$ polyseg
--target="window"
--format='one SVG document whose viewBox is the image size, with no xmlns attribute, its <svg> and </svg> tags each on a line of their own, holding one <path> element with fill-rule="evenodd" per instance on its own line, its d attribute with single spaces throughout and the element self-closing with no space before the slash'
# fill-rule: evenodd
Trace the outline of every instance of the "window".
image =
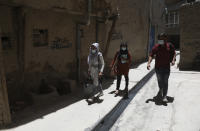
<svg viewBox="0 0 200 131">
<path fill-rule="evenodd" d="M 2 48 L 3 50 L 7 50 L 12 48 L 10 38 L 8 36 L 4 36 L 1 38 L 2 42 Z"/>
<path fill-rule="evenodd" d="M 173 28 L 178 26 L 179 24 L 179 15 L 177 11 L 173 11 L 175 12 L 169 12 L 166 16 L 166 27 L 169 28 Z"/>
<path fill-rule="evenodd" d="M 46 29 L 33 29 L 33 35 L 32 33 L 33 41 L 33 45 L 34 47 L 47 46 L 48 44 L 48 30 Z"/>
</svg>

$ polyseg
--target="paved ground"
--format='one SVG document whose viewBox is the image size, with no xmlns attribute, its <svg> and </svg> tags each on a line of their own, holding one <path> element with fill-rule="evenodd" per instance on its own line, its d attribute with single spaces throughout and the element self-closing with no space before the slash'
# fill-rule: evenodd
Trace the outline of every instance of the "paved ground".
<svg viewBox="0 0 200 131">
<path fill-rule="evenodd" d="M 200 85 L 200 72 L 195 72 L 179 71 L 176 64 L 172 69 L 171 75 L 169 81 L 169 92 L 168 94 L 171 98 L 172 101 L 166 105 L 159 104 L 154 102 L 152 98 L 157 94 L 158 88 L 157 81 L 155 75 L 151 78 L 149 82 L 141 89 L 128 106 L 115 123 L 111 129 L 111 131 L 200 131 Z M 48 113 L 41 114 L 37 108 L 37 106 L 32 106 L 32 114 L 41 116 L 36 118 L 18 126 L 14 126 L 13 128 L 2 130 L 5 131 L 89 131 L 99 123 L 102 119 L 122 98 L 120 97 L 115 97 L 112 93 L 115 89 L 116 85 L 116 81 L 112 82 L 114 83 L 109 83 L 110 86 L 103 91 L 105 95 L 101 98 L 102 102 L 97 103 L 90 105 L 83 99 L 79 98 L 76 96 L 71 97 L 72 100 L 69 103 L 69 98 L 59 106 L 61 108 L 56 108 L 52 105 L 52 110 Z M 149 71 L 146 70 L 146 63 L 144 63 L 137 67 L 138 68 L 130 70 L 130 87 L 132 87 L 138 83 Z M 124 87 L 124 78 L 122 84 L 122 90 Z M 58 104 L 55 100 L 55 105 Z M 63 97 L 62 99 L 67 97 Z"/>
<path fill-rule="evenodd" d="M 103 86 L 107 87 L 104 91 L 104 95 L 105 96 L 101 97 L 101 102 L 98 102 L 94 104 L 90 105 L 83 99 L 79 98 L 81 97 L 76 95 L 69 97 L 62 97 L 58 100 L 65 99 L 67 100 L 65 101 L 60 104 L 57 99 L 57 94 L 51 94 L 52 97 L 45 103 L 43 99 L 46 99 L 45 96 L 41 96 L 38 101 L 39 102 L 43 102 L 43 107 L 47 105 L 51 104 L 51 107 L 40 112 L 41 108 L 41 103 L 38 106 L 37 103 L 31 107 L 30 107 L 23 112 L 19 115 L 17 115 L 19 121 L 21 117 L 27 117 L 26 111 L 28 110 L 29 114 L 34 117 L 34 118 L 24 122 L 21 123 L 23 124 L 17 124 L 17 126 L 11 127 L 13 128 L 2 130 L 5 131 L 89 131 L 95 127 L 104 117 L 107 113 L 111 111 L 122 98 L 123 97 L 114 97 L 114 94 L 112 94 L 116 87 L 116 79 L 114 82 Z M 130 74 L 130 78 L 129 89 L 133 87 L 148 73 L 151 71 L 146 70 L 146 67 L 147 63 L 143 63 L 136 68 L 135 69 L 131 69 Z M 123 77 L 121 84 L 121 88 L 119 89 L 124 89 L 125 85 L 125 82 Z"/>
<path fill-rule="evenodd" d="M 200 72 L 179 71 L 176 66 L 172 67 L 171 74 L 169 81 L 169 89 L 168 96 L 169 96 L 175 100 L 170 102 L 173 102 L 166 105 L 164 104 L 155 103 L 152 99 L 156 95 L 158 90 L 157 79 L 155 75 L 152 78 L 140 91 L 121 115 L 112 128 L 111 131 L 200 131 L 200 76 Z M 147 102 L 148 99 L 148 104 Z"/>
</svg>

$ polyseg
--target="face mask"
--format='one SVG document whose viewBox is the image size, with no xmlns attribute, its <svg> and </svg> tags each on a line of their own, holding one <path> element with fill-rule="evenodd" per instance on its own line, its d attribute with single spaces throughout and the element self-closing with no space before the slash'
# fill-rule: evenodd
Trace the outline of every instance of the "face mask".
<svg viewBox="0 0 200 131">
<path fill-rule="evenodd" d="M 122 65 L 123 64 L 127 62 L 126 60 L 121 60 Z"/>
<path fill-rule="evenodd" d="M 126 55 L 122 55 L 120 56 L 124 59 L 127 59 L 129 57 Z"/>
<path fill-rule="evenodd" d="M 124 47 L 120 48 L 124 51 L 126 50 L 126 47 Z"/>
<path fill-rule="evenodd" d="M 94 55 L 96 52 L 96 50 L 91 50 L 91 51 Z"/>
<path fill-rule="evenodd" d="M 158 40 L 158 44 L 163 45 L 164 45 L 164 40 Z"/>
</svg>

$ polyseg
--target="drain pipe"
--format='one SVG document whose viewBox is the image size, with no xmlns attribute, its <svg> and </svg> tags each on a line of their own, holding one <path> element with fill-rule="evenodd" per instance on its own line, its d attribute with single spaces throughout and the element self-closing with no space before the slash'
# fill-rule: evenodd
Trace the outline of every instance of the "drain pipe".
<svg viewBox="0 0 200 131">
<path fill-rule="evenodd" d="M 107 57 L 108 49 L 109 49 L 112 37 L 112 35 L 116 25 L 116 23 L 120 15 L 117 11 L 117 14 L 113 14 L 109 19 L 110 20 L 112 20 L 112 24 L 110 30 L 108 34 L 108 39 L 107 37 L 106 45 L 104 53 L 104 56 Z"/>
<path fill-rule="evenodd" d="M 92 0 L 88 0 L 87 3 L 87 12 L 86 19 L 85 21 L 77 22 L 76 25 L 76 59 L 77 57 L 76 62 L 77 74 L 76 79 L 78 84 L 80 84 L 81 74 L 81 52 L 80 54 L 81 48 L 81 33 L 80 28 L 81 30 L 81 25 L 85 26 L 89 26 L 91 22 L 90 23 L 91 19 L 92 5 Z"/>
<path fill-rule="evenodd" d="M 99 30 L 99 23 L 97 19 L 96 22 L 96 41 L 98 44 L 98 40 Z"/>
<path fill-rule="evenodd" d="M 146 59 L 148 60 L 150 49 L 150 45 L 151 37 L 150 33 L 151 34 L 152 20 L 152 6 L 153 2 L 154 1 L 150 0 L 149 7 L 149 22 L 148 35 L 148 39 L 147 48 Z"/>
<path fill-rule="evenodd" d="M 88 3 L 87 16 L 86 25 L 89 26 L 90 24 L 91 19 L 92 5 L 92 0 L 88 0 L 88 1 L 87 5 Z"/>
<path fill-rule="evenodd" d="M 80 81 L 80 51 L 81 39 L 80 24 L 76 24 L 76 56 L 77 60 L 76 58 L 77 70 L 76 69 L 77 73 L 77 78 L 76 76 L 77 80 L 77 83 L 81 82 Z"/>
</svg>

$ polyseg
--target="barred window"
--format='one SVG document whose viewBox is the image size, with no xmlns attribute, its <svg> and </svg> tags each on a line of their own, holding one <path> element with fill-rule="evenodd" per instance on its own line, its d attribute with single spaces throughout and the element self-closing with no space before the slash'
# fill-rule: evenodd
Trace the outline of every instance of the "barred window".
<svg viewBox="0 0 200 131">
<path fill-rule="evenodd" d="M 33 45 L 34 47 L 47 46 L 48 44 L 48 30 L 46 29 L 33 29 L 33 35 L 32 33 L 33 41 Z"/>
<path fill-rule="evenodd" d="M 173 11 L 175 12 L 169 12 L 166 16 L 166 27 L 169 28 L 173 28 L 178 26 L 179 24 L 179 15 L 177 11 Z"/>
<path fill-rule="evenodd" d="M 4 36 L 1 38 L 2 44 L 2 49 L 4 50 L 8 50 L 12 48 L 11 43 L 10 37 L 8 36 Z"/>
</svg>

